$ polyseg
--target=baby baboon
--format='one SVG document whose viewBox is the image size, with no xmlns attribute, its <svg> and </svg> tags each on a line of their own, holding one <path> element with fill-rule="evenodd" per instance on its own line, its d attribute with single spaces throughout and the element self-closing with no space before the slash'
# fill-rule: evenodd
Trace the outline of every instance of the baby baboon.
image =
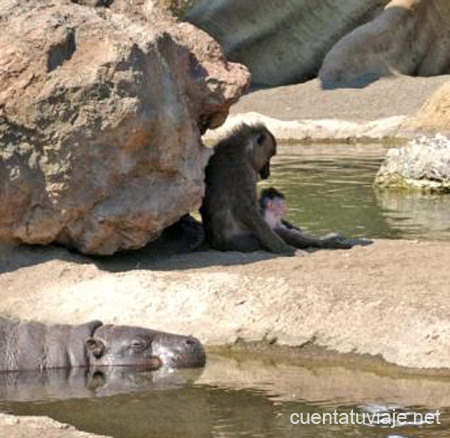
<svg viewBox="0 0 450 438">
<path fill-rule="evenodd" d="M 231 134 L 216 145 L 214 154 L 207 165 L 205 178 L 206 188 L 204 200 L 200 210 L 208 243 L 215 249 L 248 252 L 264 249 L 275 253 L 290 255 L 299 254 L 294 247 L 289 245 L 274 232 L 265 221 L 259 210 L 256 185 L 259 178 L 264 179 L 268 178 L 270 174 L 270 160 L 276 153 L 276 139 L 263 124 L 250 125 L 242 124 L 233 130 Z"/>
<path fill-rule="evenodd" d="M 165 229 L 162 235 L 162 238 L 166 247 L 172 247 L 175 243 L 175 250 L 183 252 L 190 251 L 194 251 L 202 247 L 205 240 L 205 234 L 202 223 L 198 221 L 188 213 L 179 219 L 176 223 Z"/>
<path fill-rule="evenodd" d="M 309 234 L 286 221 L 284 217 L 286 211 L 285 198 L 283 193 L 272 187 L 261 190 L 259 202 L 261 213 L 267 223 L 285 242 L 294 247 L 303 249 L 308 248 L 347 249 L 357 245 L 367 245 L 373 242 L 366 239 L 348 239 L 337 233 L 331 233 L 321 237 L 317 237 Z"/>
</svg>

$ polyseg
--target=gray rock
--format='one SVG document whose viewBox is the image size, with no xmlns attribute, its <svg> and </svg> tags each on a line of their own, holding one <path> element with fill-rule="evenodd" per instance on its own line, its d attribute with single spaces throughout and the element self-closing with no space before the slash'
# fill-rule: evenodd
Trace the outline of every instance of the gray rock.
<svg viewBox="0 0 450 438">
<path fill-rule="evenodd" d="M 327 52 L 343 37 L 362 24 L 375 17 L 389 0 L 358 0 L 344 1 L 332 0 L 316 2 L 309 0 L 286 0 L 282 1 L 268 0 L 203 0 L 195 3 L 185 19 L 206 31 L 221 43 L 227 56 L 232 60 L 243 63 L 250 68 L 253 83 L 267 86 L 271 86 L 302 82 L 316 76 Z"/>
<path fill-rule="evenodd" d="M 406 188 L 440 192 L 450 192 L 450 140 L 446 137 L 441 135 L 437 135 L 433 138 L 422 137 L 420 140 L 414 140 L 404 147 L 390 149 L 375 179 L 375 184 L 381 187 Z"/>
<path fill-rule="evenodd" d="M 400 74 L 426 77 L 449 73 L 450 51 L 449 27 L 450 23 L 450 3 L 446 0 L 421 0 L 407 1 L 391 0 L 381 13 L 367 23 L 363 23 L 336 43 L 326 56 L 320 69 L 319 76 L 325 85 L 329 84 L 348 85 L 353 86 L 364 85 L 382 77 Z"/>
</svg>

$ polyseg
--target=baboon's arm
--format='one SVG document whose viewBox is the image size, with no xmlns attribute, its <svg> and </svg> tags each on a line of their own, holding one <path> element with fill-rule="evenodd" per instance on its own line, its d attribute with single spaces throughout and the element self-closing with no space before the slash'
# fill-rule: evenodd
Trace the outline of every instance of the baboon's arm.
<svg viewBox="0 0 450 438">
<path fill-rule="evenodd" d="M 288 244 L 273 231 L 265 221 L 257 207 L 253 205 L 245 205 L 240 208 L 238 212 L 236 212 L 237 217 L 251 230 L 262 246 L 273 253 L 289 255 L 295 255 L 296 248 Z"/>
<path fill-rule="evenodd" d="M 284 241 L 290 245 L 300 249 L 313 248 L 324 248 L 324 243 L 323 239 L 313 236 L 306 234 L 306 233 L 295 228 L 287 228 L 283 226 L 275 228 L 275 231 Z"/>
<path fill-rule="evenodd" d="M 282 225 L 288 229 L 300 231 L 303 231 L 300 228 L 292 224 L 284 219 L 281 219 L 281 221 Z"/>
</svg>

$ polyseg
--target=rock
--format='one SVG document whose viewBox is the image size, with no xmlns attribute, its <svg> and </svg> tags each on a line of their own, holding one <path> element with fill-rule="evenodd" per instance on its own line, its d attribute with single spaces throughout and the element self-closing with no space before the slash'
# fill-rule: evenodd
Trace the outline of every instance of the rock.
<svg viewBox="0 0 450 438">
<path fill-rule="evenodd" d="M 65 1 L 43 0 L 24 2 L 17 0 L 0 0 L 0 241 L 16 241 L 34 244 L 57 242 L 90 254 L 111 254 L 117 251 L 141 247 L 159 235 L 163 229 L 191 210 L 199 207 L 203 194 L 204 167 L 211 152 L 202 144 L 200 135 L 207 129 L 219 126 L 226 118 L 230 106 L 247 86 L 250 77 L 245 67 L 227 62 L 218 44 L 203 32 L 186 23 L 180 24 L 161 14 L 149 14 L 144 1 L 118 0 L 108 8 L 94 8 Z"/>
<path fill-rule="evenodd" d="M 249 112 L 230 116 L 222 127 L 214 131 L 210 131 L 203 137 L 206 142 L 211 143 L 216 142 L 225 136 L 237 126 L 244 122 L 251 123 L 264 123 L 268 128 L 272 132 L 279 142 L 296 142 L 313 143 L 334 142 L 338 143 L 349 142 L 380 142 L 389 141 L 393 138 L 399 135 L 400 128 L 407 118 L 404 116 L 395 116 L 376 120 L 368 122 L 359 122 L 334 119 L 312 120 L 280 120 L 257 113 Z"/>
<path fill-rule="evenodd" d="M 405 124 L 404 129 L 415 132 L 430 133 L 435 133 L 450 134 L 450 82 L 448 82 L 435 92 L 427 102 L 422 106 L 414 117 L 413 117 Z"/>
<path fill-rule="evenodd" d="M 182 18 L 186 15 L 190 8 L 194 5 L 197 0 L 154 0 L 156 4 L 166 9 L 172 13 L 177 17 Z"/>
<path fill-rule="evenodd" d="M 420 76 L 432 76 L 450 72 L 450 3 L 446 0 L 392 0 L 381 13 L 368 23 L 360 26 L 341 39 L 326 55 L 319 73 L 319 78 L 326 84 L 337 84 L 344 85 L 370 81 L 380 77 L 399 73 L 407 75 Z"/>
<path fill-rule="evenodd" d="M 250 68 L 253 83 L 269 86 L 301 82 L 316 76 L 326 54 L 334 44 L 351 31 L 374 18 L 388 2 L 388 0 L 357 0 L 347 1 L 331 0 L 313 3 L 309 0 L 286 0 L 282 2 L 271 0 L 204 0 L 196 3 L 187 15 L 186 19 L 206 31 L 222 44 L 228 58 L 242 63 Z"/>
<path fill-rule="evenodd" d="M 73 427 L 66 424 L 60 423 L 47 417 L 29 416 L 19 416 L 21 417 L 5 414 L 0 414 L 0 436 L 11 438 L 27 438 L 27 437 L 42 438 L 108 438 L 106 437 L 78 431 Z"/>
<path fill-rule="evenodd" d="M 271 86 L 303 82 L 319 75 L 325 87 L 364 84 L 379 77 L 400 73 L 415 76 L 432 76 L 450 72 L 450 3 L 446 0 L 365 0 L 312 2 L 305 0 L 289 0 L 284 2 L 251 0 L 203 0 L 195 3 L 185 18 L 206 31 L 221 43 L 229 59 L 246 64 L 251 69 L 253 84 Z"/>
<path fill-rule="evenodd" d="M 433 138 L 422 137 L 421 139 L 411 141 L 408 145 L 403 147 L 390 149 L 376 177 L 375 184 L 381 187 L 408 188 L 440 192 L 450 192 L 450 139 L 440 134 Z"/>
</svg>

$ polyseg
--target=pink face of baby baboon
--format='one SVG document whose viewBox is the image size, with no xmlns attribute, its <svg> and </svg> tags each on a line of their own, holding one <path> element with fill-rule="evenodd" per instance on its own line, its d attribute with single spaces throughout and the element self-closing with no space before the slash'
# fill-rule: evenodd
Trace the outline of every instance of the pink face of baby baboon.
<svg viewBox="0 0 450 438">
<path fill-rule="evenodd" d="M 265 220 L 272 229 L 274 229 L 281 226 L 283 224 L 281 222 L 285 215 L 286 211 L 286 207 L 285 200 L 281 198 L 275 198 L 273 199 L 268 199 L 265 204 L 264 217 Z"/>
</svg>

